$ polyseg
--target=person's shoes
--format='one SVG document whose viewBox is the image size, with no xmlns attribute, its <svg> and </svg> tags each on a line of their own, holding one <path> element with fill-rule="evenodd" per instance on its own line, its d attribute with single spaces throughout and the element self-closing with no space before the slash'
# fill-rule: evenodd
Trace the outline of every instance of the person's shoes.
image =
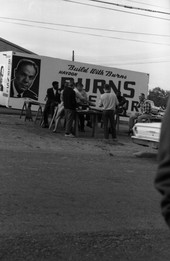
<svg viewBox="0 0 170 261">
<path fill-rule="evenodd" d="M 133 130 L 131 129 L 129 129 L 128 134 L 129 136 L 133 135 Z"/>
<path fill-rule="evenodd" d="M 85 130 L 83 129 L 78 130 L 81 132 L 85 132 Z"/>
<path fill-rule="evenodd" d="M 111 139 L 114 141 L 118 141 L 118 139 L 116 138 Z"/>
<path fill-rule="evenodd" d="M 75 136 L 74 135 L 70 133 L 71 134 L 65 134 L 65 137 L 75 138 Z"/>
<path fill-rule="evenodd" d="M 42 128 L 49 128 L 49 125 L 45 124 L 46 125 L 42 125 Z"/>
</svg>

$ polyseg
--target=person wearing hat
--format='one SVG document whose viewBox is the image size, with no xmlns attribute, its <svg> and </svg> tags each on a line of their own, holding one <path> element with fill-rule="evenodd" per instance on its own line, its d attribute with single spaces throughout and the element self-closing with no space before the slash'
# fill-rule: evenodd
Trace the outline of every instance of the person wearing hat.
<svg viewBox="0 0 170 261">
<path fill-rule="evenodd" d="M 55 108 L 60 102 L 60 95 L 58 91 L 58 85 L 59 85 L 57 81 L 53 81 L 52 83 L 52 87 L 47 89 L 46 102 L 46 103 L 43 114 L 43 123 L 42 127 L 44 128 L 48 128 L 49 127 L 48 120 L 49 115 L 50 113 L 52 117 L 53 116 Z"/>
</svg>

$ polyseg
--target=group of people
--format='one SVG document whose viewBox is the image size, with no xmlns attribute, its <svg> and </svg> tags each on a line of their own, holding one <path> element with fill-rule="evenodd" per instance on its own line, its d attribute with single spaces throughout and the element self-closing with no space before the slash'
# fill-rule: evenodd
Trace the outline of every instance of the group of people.
<svg viewBox="0 0 170 261">
<path fill-rule="evenodd" d="M 50 127 L 49 126 L 48 118 L 51 113 L 52 117 L 54 114 L 55 108 L 57 108 L 56 121 L 58 122 L 59 117 L 60 113 L 64 111 L 65 121 L 65 137 L 75 137 L 74 134 L 73 122 L 74 122 L 76 115 L 76 109 L 81 107 L 81 109 L 85 109 L 91 105 L 93 105 L 89 102 L 87 94 L 83 88 L 83 84 L 80 82 L 74 83 L 74 81 L 70 81 L 65 83 L 64 87 L 60 91 L 58 82 L 54 81 L 51 88 L 47 89 L 46 102 L 43 115 L 43 123 L 42 127 L 46 128 Z M 104 92 L 101 96 L 99 101 L 99 105 L 102 110 L 102 117 L 104 128 L 104 138 L 107 139 L 109 138 L 109 133 L 111 133 L 113 141 L 117 139 L 116 130 L 115 114 L 119 104 L 120 92 L 118 96 L 115 93 L 111 91 L 111 87 L 107 84 L 103 87 Z M 84 132 L 85 122 L 85 118 L 83 114 L 79 114 L 79 131 Z M 90 119 L 86 118 L 88 127 L 89 125 Z M 54 133 L 56 130 L 58 124 L 55 124 Z M 124 103 L 123 101 L 121 107 Z"/>
<path fill-rule="evenodd" d="M 74 81 L 72 81 L 66 82 L 61 90 L 59 89 L 59 85 L 57 81 L 54 81 L 51 88 L 47 89 L 46 102 L 43 115 L 43 123 L 42 127 L 47 128 L 49 127 L 48 118 L 51 113 L 52 117 L 54 114 L 55 108 L 57 108 L 56 121 L 58 118 L 59 114 L 61 114 L 64 109 L 65 121 L 65 136 L 69 137 L 73 137 L 73 122 L 75 118 L 76 109 L 80 106 L 83 108 L 87 107 L 89 104 L 87 94 L 83 88 L 83 84 L 80 82 L 74 83 Z M 84 131 L 84 115 L 79 116 L 80 127 L 80 131 Z M 56 126 L 55 124 L 54 133 L 56 130 L 57 124 Z"/>
<path fill-rule="evenodd" d="M 81 106 L 82 109 L 86 108 L 90 104 L 88 100 L 87 94 L 83 88 L 82 83 L 78 82 L 75 85 L 74 81 L 66 82 L 63 89 L 59 91 L 59 83 L 56 80 L 52 83 L 52 87 L 47 90 L 46 103 L 43 115 L 43 127 L 48 128 L 49 126 L 48 120 L 49 114 L 54 115 L 55 109 L 56 107 L 58 109 L 56 119 L 58 120 L 63 111 L 65 115 L 65 137 L 75 137 L 73 131 L 73 122 L 75 118 L 77 106 Z M 161 132 L 158 160 L 158 168 L 155 180 L 155 185 L 157 189 L 163 196 L 161 203 L 162 213 L 170 228 L 170 129 L 170 98 L 163 122 Z M 107 141 L 110 131 L 113 140 L 117 140 L 115 117 L 116 112 L 121 113 L 121 115 L 126 116 L 127 106 L 127 100 L 122 96 L 120 90 L 117 93 L 111 92 L 111 87 L 107 84 L 105 84 L 103 93 L 100 98 L 99 105 L 102 109 L 102 117 L 104 128 L 104 137 Z M 38 99 L 37 93 L 30 89 L 38 73 L 38 67 L 34 62 L 23 58 L 18 64 L 14 72 L 14 78 L 11 83 L 10 97 L 29 97 L 36 100 Z M 137 107 L 139 112 L 132 113 L 129 118 L 129 134 L 131 134 L 135 122 L 150 121 L 152 114 L 152 108 L 151 101 L 147 100 L 144 93 L 140 93 L 139 100 Z M 1 65 L 0 72 L 0 91 L 3 91 L 3 81 L 4 67 Z M 80 130 L 84 132 L 84 116 L 83 114 L 79 116 Z M 55 126 L 54 131 L 56 131 L 57 125 L 56 123 Z"/>
<path fill-rule="evenodd" d="M 48 118 L 50 114 L 53 115 L 56 107 L 58 110 L 56 120 L 58 119 L 61 112 L 65 114 L 65 137 L 74 137 L 73 122 L 76 116 L 76 108 L 80 107 L 85 110 L 90 104 L 87 94 L 83 88 L 83 84 L 80 82 L 75 83 L 72 81 L 66 82 L 62 89 L 63 90 L 59 89 L 59 83 L 56 81 L 54 81 L 51 88 L 47 89 L 46 103 L 43 115 L 43 128 L 49 128 Z M 103 88 L 104 93 L 101 96 L 99 100 L 99 105 L 102 111 L 102 118 L 104 129 L 104 138 L 108 140 L 110 132 L 113 140 L 117 139 L 116 130 L 116 124 L 115 117 L 116 113 L 120 113 L 122 116 L 126 116 L 127 104 L 127 100 L 122 96 L 120 91 L 117 91 L 117 93 L 114 93 L 109 85 L 110 84 L 105 84 Z M 139 101 L 137 105 L 138 111 L 131 114 L 129 118 L 129 134 L 133 133 L 133 127 L 136 122 L 150 121 L 152 114 L 152 108 L 151 101 L 145 98 L 145 94 L 141 93 L 139 97 Z M 83 114 L 79 114 L 79 131 L 84 132 L 85 122 L 85 118 Z M 91 125 L 90 120 L 86 118 L 89 126 Z M 54 130 L 56 133 L 57 125 L 56 123 Z"/>
</svg>

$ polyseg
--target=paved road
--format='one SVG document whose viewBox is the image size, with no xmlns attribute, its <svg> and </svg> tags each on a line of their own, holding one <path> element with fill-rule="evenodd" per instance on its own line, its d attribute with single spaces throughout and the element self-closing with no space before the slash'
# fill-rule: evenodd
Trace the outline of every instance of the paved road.
<svg viewBox="0 0 170 261">
<path fill-rule="evenodd" d="M 0 141 L 1 161 L 0 169 L 1 180 L 0 203 L 0 260 L 8 261 L 29 260 L 87 260 L 91 261 L 96 260 L 157 260 L 161 261 L 169 260 L 170 252 L 169 248 L 170 238 L 169 232 L 160 213 L 159 203 L 160 198 L 153 185 L 154 178 L 157 166 L 155 151 L 149 150 L 131 143 L 130 138 L 124 133 L 120 133 L 118 143 L 104 143 L 99 133 L 95 139 L 86 136 L 70 140 L 64 138 L 62 133 L 54 134 L 48 130 L 42 129 L 33 123 L 18 119 L 18 116 L 1 115 Z M 141 157 L 136 157 L 135 153 L 141 150 L 144 152 Z"/>
</svg>

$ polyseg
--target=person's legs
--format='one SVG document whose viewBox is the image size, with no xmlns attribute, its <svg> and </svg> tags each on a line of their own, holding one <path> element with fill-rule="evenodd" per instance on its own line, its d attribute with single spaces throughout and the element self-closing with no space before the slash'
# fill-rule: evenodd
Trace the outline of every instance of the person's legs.
<svg viewBox="0 0 170 261">
<path fill-rule="evenodd" d="M 55 126 L 53 130 L 53 132 L 56 132 L 57 130 L 57 128 L 61 119 L 64 115 L 65 111 L 64 113 L 64 106 L 63 105 L 59 105 L 56 117 L 55 118 Z"/>
<path fill-rule="evenodd" d="M 88 114 L 87 113 L 86 118 L 87 123 L 86 126 L 87 126 L 91 128 L 92 128 L 92 124 L 90 115 Z"/>
<path fill-rule="evenodd" d="M 43 119 L 44 123 L 43 127 L 48 127 L 48 118 L 50 111 L 50 105 L 47 103 L 45 106 L 43 114 Z"/>
<path fill-rule="evenodd" d="M 138 117 L 140 114 L 139 112 L 134 112 L 136 113 L 131 114 L 129 118 L 129 131 L 131 131 L 135 123 L 135 121 Z"/>
<path fill-rule="evenodd" d="M 72 130 L 73 120 L 74 122 L 75 116 L 75 112 L 74 110 L 66 109 L 65 110 L 66 124 L 65 130 L 65 134 L 71 134 Z"/>
<path fill-rule="evenodd" d="M 140 115 L 137 120 L 137 122 L 141 122 L 145 121 L 150 122 L 151 116 L 150 114 L 145 114 L 145 113 L 141 115 Z"/>
<path fill-rule="evenodd" d="M 104 138 L 107 139 L 109 138 L 109 134 L 108 121 L 109 120 L 108 111 L 106 110 L 102 112 L 104 113 L 101 115 L 103 115 L 103 119 L 104 131 Z"/>
<path fill-rule="evenodd" d="M 53 117 L 55 110 L 58 105 L 59 104 L 55 102 L 51 102 L 50 107 L 50 112 L 52 117 Z"/>
<path fill-rule="evenodd" d="M 80 131 L 84 131 L 84 123 L 85 119 L 84 114 L 80 114 L 79 116 L 80 130 Z"/>
<path fill-rule="evenodd" d="M 65 134 L 66 132 L 66 124 L 68 117 L 68 110 L 66 109 L 64 109 L 65 119 Z"/>
<path fill-rule="evenodd" d="M 112 137 L 114 139 L 118 138 L 117 137 L 116 129 L 115 116 L 115 112 L 113 111 L 109 111 L 109 115 L 110 125 Z"/>
</svg>

